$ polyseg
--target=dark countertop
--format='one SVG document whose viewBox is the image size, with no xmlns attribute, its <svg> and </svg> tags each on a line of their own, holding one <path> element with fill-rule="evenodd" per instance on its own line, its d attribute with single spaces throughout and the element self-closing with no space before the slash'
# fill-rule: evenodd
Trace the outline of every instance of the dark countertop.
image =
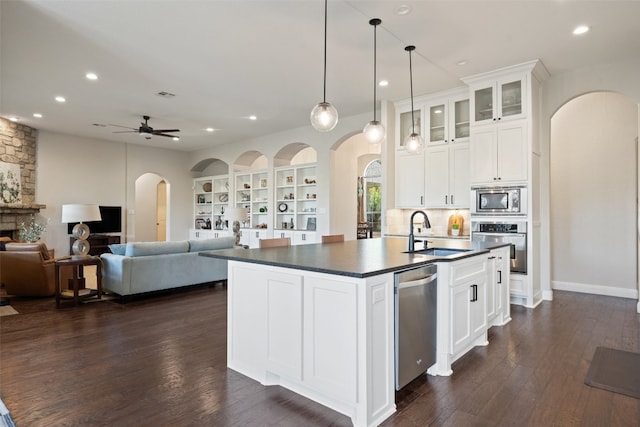
<svg viewBox="0 0 640 427">
<path fill-rule="evenodd" d="M 433 241 L 428 247 L 459 249 L 471 249 L 471 251 L 445 257 L 403 253 L 408 250 L 408 238 L 388 238 L 384 238 L 353 240 L 342 243 L 314 244 L 297 245 L 286 247 L 241 250 L 229 249 L 200 252 L 201 256 L 282 267 L 361 278 L 378 275 L 436 262 L 450 262 L 488 252 L 488 250 L 508 245 L 507 243 L 482 243 L 466 241 Z M 422 243 L 416 243 L 416 249 L 422 248 Z"/>
</svg>

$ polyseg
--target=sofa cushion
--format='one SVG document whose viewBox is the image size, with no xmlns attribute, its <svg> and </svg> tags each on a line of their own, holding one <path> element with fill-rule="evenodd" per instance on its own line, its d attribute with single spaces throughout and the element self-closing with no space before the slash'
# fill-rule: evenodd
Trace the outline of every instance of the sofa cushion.
<svg viewBox="0 0 640 427">
<path fill-rule="evenodd" d="M 118 255 L 125 255 L 126 248 L 126 244 L 112 244 L 108 246 L 111 252 L 112 253 Z"/>
<path fill-rule="evenodd" d="M 235 237 L 231 236 L 224 237 L 214 238 L 209 239 L 195 240 L 189 240 L 189 252 L 197 252 L 210 250 L 225 249 L 229 249 L 234 247 L 235 241 Z"/>
<path fill-rule="evenodd" d="M 176 242 L 131 242 L 126 244 L 125 256 L 131 257 L 148 256 L 159 255 L 164 254 L 185 253 L 189 251 L 189 241 L 178 241 Z"/>
</svg>

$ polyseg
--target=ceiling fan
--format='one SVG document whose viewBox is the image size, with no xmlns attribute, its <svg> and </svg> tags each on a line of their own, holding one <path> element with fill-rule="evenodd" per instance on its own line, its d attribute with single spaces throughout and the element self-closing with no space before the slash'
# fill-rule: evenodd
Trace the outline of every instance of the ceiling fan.
<svg viewBox="0 0 640 427">
<path fill-rule="evenodd" d="M 168 133 L 180 132 L 180 129 L 155 129 L 148 125 L 148 121 L 150 117 L 145 115 L 141 117 L 143 117 L 144 121 L 140 123 L 140 128 L 132 128 L 124 126 L 118 125 L 111 125 L 114 126 L 130 129 L 132 129 L 127 131 L 117 131 L 112 133 L 137 133 L 141 136 L 145 137 L 145 139 L 150 139 L 154 136 L 159 136 L 170 137 L 176 139 L 180 138 L 176 135 L 171 135 Z"/>
</svg>

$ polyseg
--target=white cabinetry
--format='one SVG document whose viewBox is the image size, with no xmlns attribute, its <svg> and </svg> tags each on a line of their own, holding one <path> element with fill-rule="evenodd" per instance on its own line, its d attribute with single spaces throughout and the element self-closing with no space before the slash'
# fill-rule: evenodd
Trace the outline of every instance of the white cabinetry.
<svg viewBox="0 0 640 427">
<path fill-rule="evenodd" d="M 350 417 L 355 426 L 377 425 L 395 411 L 393 340 L 393 273 L 367 278 L 355 278 L 234 261 L 228 261 L 229 275 L 227 354 L 228 367 L 267 385 L 281 385 Z"/>
<path fill-rule="evenodd" d="M 399 151 L 396 155 L 396 178 L 395 205 L 399 208 L 407 208 L 424 207 L 425 203 L 425 157 L 424 153 L 416 154 L 409 154 Z"/>
<path fill-rule="evenodd" d="M 423 126 L 424 120 L 423 121 L 424 107 L 422 106 L 417 106 L 414 101 L 413 119 L 412 123 L 412 113 L 410 100 L 405 100 L 395 104 L 397 129 L 396 134 L 396 149 L 404 151 L 405 147 L 404 146 L 405 139 L 413 132 L 424 136 Z"/>
<path fill-rule="evenodd" d="M 476 345 L 487 345 L 486 333 L 488 326 L 487 312 L 488 264 L 486 257 L 480 256 L 467 261 L 461 261 L 451 266 L 450 286 L 451 304 L 451 329 L 450 334 L 451 340 L 450 347 L 453 361 L 465 353 L 472 347 Z"/>
<path fill-rule="evenodd" d="M 193 225 L 188 234 L 191 239 L 214 238 L 214 232 L 220 234 L 226 231 L 226 225 L 224 219 L 224 214 L 229 202 L 229 184 L 227 175 L 213 176 L 194 179 L 193 184 Z"/>
<path fill-rule="evenodd" d="M 470 85 L 471 93 L 471 110 L 473 113 L 473 124 L 481 124 L 522 118 L 526 116 L 527 112 L 527 75 L 524 73 L 517 73 L 509 75 L 491 78 L 490 76 L 487 80 L 476 82 Z"/>
<path fill-rule="evenodd" d="M 456 143 L 427 147 L 426 152 L 426 208 L 468 208 L 470 200 L 469 161 L 469 143 L 460 144 Z"/>
<path fill-rule="evenodd" d="M 510 312 L 510 246 L 491 250 L 490 259 L 491 274 L 489 278 L 490 288 L 493 288 L 493 315 L 488 309 L 488 318 L 490 326 L 497 325 L 503 325 L 511 321 Z"/>
<path fill-rule="evenodd" d="M 426 132 L 419 131 L 424 134 L 426 148 L 424 153 L 411 155 L 404 151 L 403 140 L 410 131 L 410 105 L 405 100 L 396 105 L 398 129 L 396 147 L 403 150 L 396 152 L 395 161 L 396 180 L 395 205 L 399 208 L 469 208 L 469 156 L 470 116 L 468 87 L 417 98 L 413 104 L 417 104 L 413 114 L 421 119 L 420 123 L 425 123 Z"/>
<path fill-rule="evenodd" d="M 508 298 L 508 269 L 506 274 L 497 274 L 498 265 L 504 266 L 505 248 L 499 248 L 488 254 L 483 254 L 451 262 L 438 262 L 438 315 L 437 338 L 437 361 L 427 372 L 432 375 L 452 375 L 451 364 L 475 346 L 488 344 L 487 331 L 491 325 L 507 323 L 510 319 L 508 309 L 505 313 L 504 305 Z M 496 276 L 506 281 L 504 286 L 499 286 Z M 506 248 L 506 262 L 508 267 L 508 248 Z M 496 303 L 497 297 L 502 302 Z"/>
<path fill-rule="evenodd" d="M 471 150 L 471 184 L 482 184 L 509 183 L 526 181 L 528 176 L 528 120 L 519 121 L 483 126 L 473 127 L 471 133 L 472 137 Z"/>
<path fill-rule="evenodd" d="M 443 98 L 435 99 L 428 98 L 424 107 L 426 118 L 426 127 L 428 131 L 425 140 L 426 144 L 440 144 L 457 142 L 459 143 L 468 142 L 470 134 L 470 123 L 469 92 L 467 88 L 453 92 L 441 93 L 437 95 Z"/>
</svg>

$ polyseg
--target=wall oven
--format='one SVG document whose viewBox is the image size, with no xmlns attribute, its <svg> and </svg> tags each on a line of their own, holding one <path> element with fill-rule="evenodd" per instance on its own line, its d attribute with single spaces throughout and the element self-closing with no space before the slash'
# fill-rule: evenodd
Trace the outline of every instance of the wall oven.
<svg viewBox="0 0 640 427">
<path fill-rule="evenodd" d="M 476 242 L 495 243 L 511 243 L 510 272 L 527 274 L 527 223 L 523 221 L 495 222 L 485 222 L 479 221 L 471 223 L 471 233 L 472 241 Z"/>
<path fill-rule="evenodd" d="M 523 186 L 513 186 L 511 187 L 472 187 L 471 191 L 472 195 L 471 200 L 471 215 L 527 215 L 527 188 Z"/>
</svg>

